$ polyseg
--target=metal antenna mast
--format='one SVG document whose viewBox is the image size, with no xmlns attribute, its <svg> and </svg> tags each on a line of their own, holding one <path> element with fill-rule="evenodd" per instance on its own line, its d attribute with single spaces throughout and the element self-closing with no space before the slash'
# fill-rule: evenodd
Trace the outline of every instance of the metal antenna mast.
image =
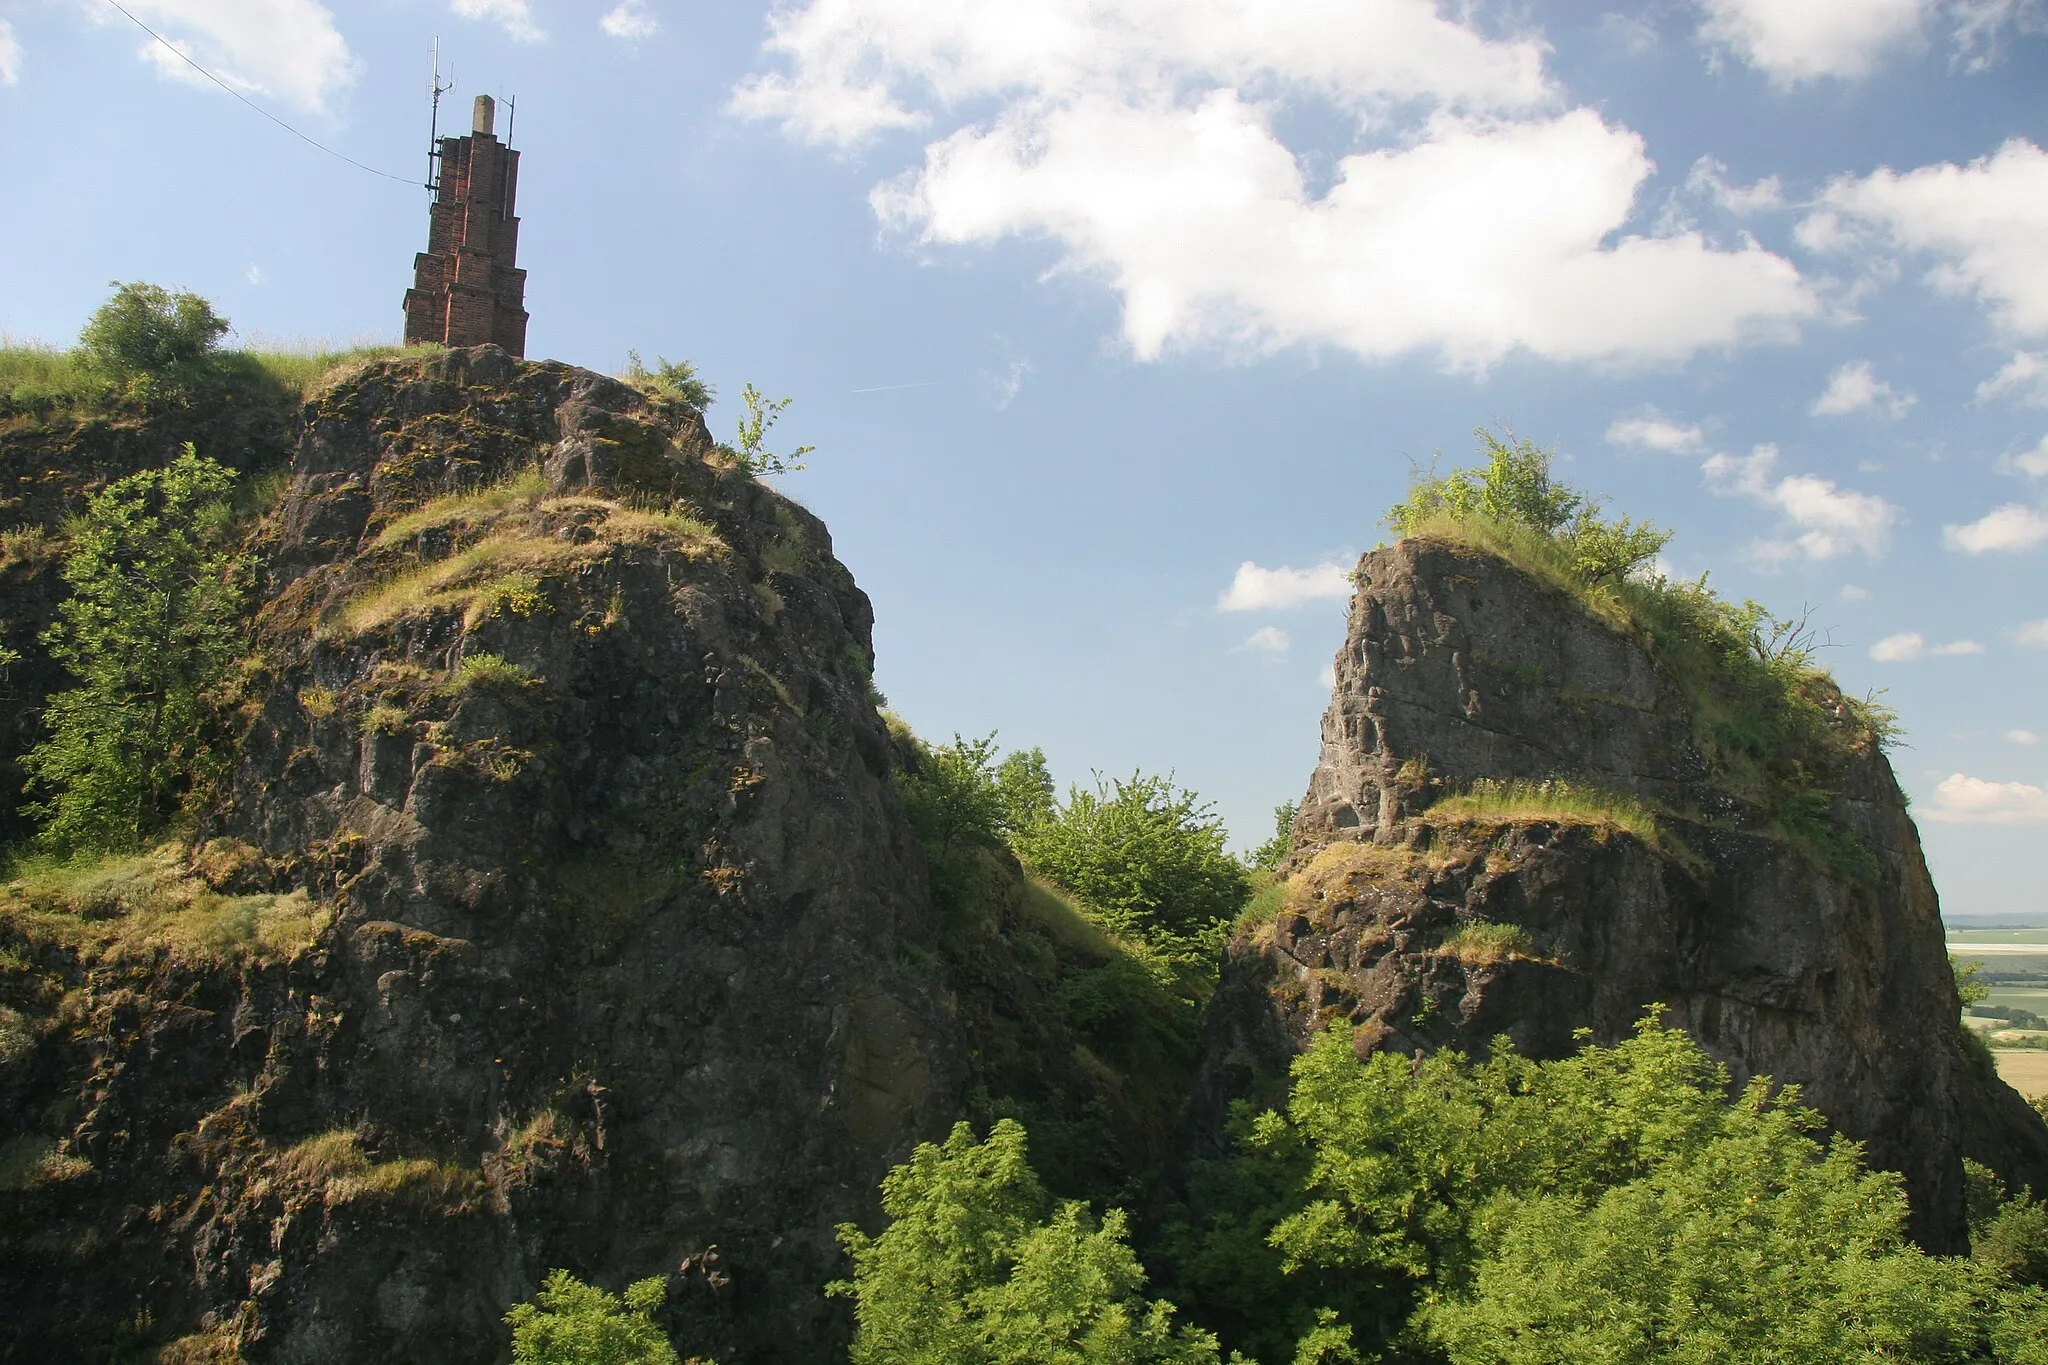
<svg viewBox="0 0 2048 1365">
<path fill-rule="evenodd" d="M 428 177 L 425 187 L 430 193 L 438 190 L 439 181 L 438 168 L 439 150 L 438 129 L 438 108 L 441 96 L 454 88 L 455 84 L 453 65 L 450 70 L 447 84 L 442 84 L 439 66 L 439 42 L 437 36 L 433 43 L 433 72 L 430 84 L 432 104 L 432 112 L 430 118 L 430 143 L 428 157 Z"/>
</svg>

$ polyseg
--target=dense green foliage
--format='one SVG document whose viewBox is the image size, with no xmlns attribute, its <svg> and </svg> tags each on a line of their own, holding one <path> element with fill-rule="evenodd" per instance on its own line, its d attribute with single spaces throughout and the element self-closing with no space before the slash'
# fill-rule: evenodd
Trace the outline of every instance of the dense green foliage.
<svg viewBox="0 0 2048 1365">
<path fill-rule="evenodd" d="M 1476 431 L 1488 463 L 1481 467 L 1458 469 L 1446 476 L 1421 475 L 1411 485 L 1405 500 L 1387 512 L 1386 524 L 1400 536 L 1421 531 L 1439 516 L 1525 526 L 1551 538 L 1564 552 L 1576 575 L 1589 582 L 1625 579 L 1650 564 L 1669 541 L 1671 533 L 1646 523 L 1636 524 L 1626 517 L 1611 521 L 1601 515 L 1596 501 L 1550 476 L 1551 454 L 1526 440 L 1504 439 L 1483 428 Z"/>
<path fill-rule="evenodd" d="M 890 1224 L 874 1239 L 848 1224 L 838 1231 L 853 1264 L 853 1278 L 829 1289 L 854 1300 L 858 1327 L 850 1356 L 855 1365 L 1195 1365 L 1219 1360 L 1213 1337 L 1175 1322 L 1172 1304 L 1143 1298 L 1144 1274 L 1128 1243 L 1125 1216 L 1114 1210 L 1097 1222 L 1083 1203 L 1051 1201 L 1027 1160 L 1024 1128 L 1008 1119 L 995 1124 L 986 1143 L 976 1143 L 968 1125 L 957 1125 L 943 1146 L 923 1144 L 885 1179 L 881 1199 Z"/>
<path fill-rule="evenodd" d="M 1195 1174 L 1192 1216 L 1166 1238 L 1178 1298 L 1232 1341 L 1267 1358 L 1346 1359 L 1345 1351 L 1391 1351 L 1397 1358 L 1481 1362 L 1776 1360 L 2039 1361 L 2048 1329 L 2048 1299 L 2032 1281 L 2032 1258 L 2046 1251 L 2030 1201 L 1997 1205 L 1979 1228 L 1999 1227 L 1995 1257 L 1929 1258 L 1905 1240 L 1906 1202 L 1897 1176 L 1865 1170 L 1854 1143 L 1819 1141 L 1820 1118 L 1760 1078 L 1729 1101 L 1727 1074 L 1683 1034 L 1658 1027 L 1653 1015 L 1631 1039 L 1551 1063 L 1528 1061 L 1503 1044 L 1482 1064 L 1446 1051 L 1419 1063 L 1382 1053 L 1360 1062 L 1344 1029 L 1331 1030 L 1296 1065 L 1288 1108 L 1243 1121 L 1241 1155 Z"/>
<path fill-rule="evenodd" d="M 664 1282 L 657 1277 L 631 1283 L 620 1297 L 579 1281 L 564 1269 L 552 1270 L 534 1300 L 514 1306 L 504 1319 L 512 1329 L 513 1365 L 681 1365 L 676 1351 L 652 1318 L 665 1299 Z"/>
<path fill-rule="evenodd" d="M 190 292 L 173 293 L 160 286 L 138 282 L 118 286 L 116 294 L 93 315 L 79 337 L 79 355 L 88 370 L 100 377 L 118 396 L 146 410 L 183 407 L 210 395 L 220 383 L 217 347 L 230 325 L 216 314 L 206 300 Z"/>
<path fill-rule="evenodd" d="M 1017 831 L 1011 839 L 1025 863 L 1084 900 L 1113 932 L 1144 940 L 1169 957 L 1196 962 L 1215 956 L 1225 928 L 1251 893 L 1250 878 L 1245 866 L 1225 851 L 1226 832 L 1209 805 L 1168 779 L 1134 772 L 1131 778 L 1096 784 L 1095 789 L 1071 788 L 1066 801 Z"/>
<path fill-rule="evenodd" d="M 78 685 L 51 698 L 44 721 L 49 736 L 24 759 L 36 788 L 46 795 L 35 811 L 48 821 L 42 838 L 56 851 L 130 847 L 159 828 L 205 760 L 205 698 L 237 652 L 241 562 L 229 543 L 233 474 L 188 448 L 173 465 L 119 479 L 96 496 L 74 526 L 63 575 L 71 591 L 44 640 Z"/>
</svg>

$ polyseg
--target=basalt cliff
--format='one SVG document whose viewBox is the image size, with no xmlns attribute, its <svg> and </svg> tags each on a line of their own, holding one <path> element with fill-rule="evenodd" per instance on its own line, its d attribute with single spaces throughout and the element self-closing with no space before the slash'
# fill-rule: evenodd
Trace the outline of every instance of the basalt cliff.
<svg viewBox="0 0 2048 1365">
<path fill-rule="evenodd" d="M 1916 1238 L 1944 1252 L 1962 1247 L 1962 1158 L 1979 1159 L 2017 1186 L 2048 1189 L 2048 1130 L 1964 1038 L 1932 883 L 1903 797 L 1880 745 L 1843 699 L 1821 695 L 1820 740 L 1801 754 L 1742 763 L 1739 717 L 1718 716 L 1649 638 L 1491 552 L 1424 536 L 1369 553 L 1360 560 L 1319 761 L 1294 823 L 1287 903 L 1271 922 L 1241 930 L 1230 946 L 1208 1026 L 1196 1148 L 1215 1150 L 1228 1100 L 1275 1096 L 1288 1060 L 1318 1028 L 1348 1020 L 1357 1050 L 1484 1052 L 1500 1034 L 1531 1056 L 1561 1056 L 1583 1029 L 1603 1043 L 1620 1039 L 1653 1004 L 1741 1079 L 1760 1074 L 1793 1085 L 1878 1166 L 1902 1172 L 1914 1206 Z"/>
<path fill-rule="evenodd" d="M 261 601 L 233 712 L 232 753 L 192 841 L 58 887 L 10 887 L 0 1092 L 9 1176 L 0 1195 L 0 1360 L 37 1361 L 168 1350 L 173 1359 L 486 1362 L 504 1357 L 502 1315 L 556 1265 L 606 1284 L 666 1275 L 672 1291 L 664 1322 L 687 1352 L 747 1360 L 830 1359 L 846 1328 L 820 1287 L 840 1271 L 834 1224 L 872 1219 L 880 1176 L 960 1113 L 971 1067 L 942 985 L 905 963 L 904 947 L 931 937 L 923 856 L 891 785 L 892 745 L 871 698 L 871 610 L 816 519 L 719 455 L 695 411 L 588 372 L 478 348 L 373 365 L 320 391 L 300 417 L 286 485 L 255 535 Z"/>
</svg>

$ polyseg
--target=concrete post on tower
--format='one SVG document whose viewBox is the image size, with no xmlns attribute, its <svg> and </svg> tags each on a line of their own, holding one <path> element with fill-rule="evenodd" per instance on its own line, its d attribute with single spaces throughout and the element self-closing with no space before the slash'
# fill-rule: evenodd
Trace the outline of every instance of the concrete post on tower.
<svg viewBox="0 0 2048 1365">
<path fill-rule="evenodd" d="M 518 223 L 515 211 L 519 153 L 500 143 L 494 134 L 495 100 L 480 94 L 474 101 L 471 134 L 439 139 L 439 177 L 430 211 L 427 250 L 415 257 L 415 284 L 404 296 L 406 344 L 434 342 L 453 347 L 495 343 L 516 356 L 524 356 L 527 315 L 523 305 L 525 271 L 516 267 Z"/>
</svg>

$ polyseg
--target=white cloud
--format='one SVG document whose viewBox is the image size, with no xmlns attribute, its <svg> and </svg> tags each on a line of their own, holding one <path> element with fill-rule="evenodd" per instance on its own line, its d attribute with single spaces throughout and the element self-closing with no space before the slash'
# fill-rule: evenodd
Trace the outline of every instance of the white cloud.
<svg viewBox="0 0 2048 1365">
<path fill-rule="evenodd" d="M 1895 634 L 1881 639 L 1870 648 L 1869 654 L 1872 659 L 1885 662 L 1904 662 L 1916 660 L 1922 657 L 1926 651 L 1925 637 L 1916 632 Z"/>
<path fill-rule="evenodd" d="M 1994 551 L 2015 551 L 2028 549 L 2048 539 L 2048 517 L 2021 504 L 2007 504 L 1970 523 L 1943 526 L 1944 543 L 1950 548 L 1976 554 Z"/>
<path fill-rule="evenodd" d="M 2006 44 L 2006 28 L 2024 35 L 2048 32 L 2048 15 L 2041 0 L 1950 0 L 1948 9 L 1955 22 L 1953 40 L 1957 64 L 1972 72 L 1984 70 L 2002 60 Z"/>
<path fill-rule="evenodd" d="M 1628 230 L 1651 166 L 1640 137 L 1584 107 L 1559 113 L 1539 42 L 1489 40 L 1425 0 L 1358 0 L 1276 5 L 1240 0 L 976 0 L 936 7 L 917 0 L 820 0 L 773 17 L 768 48 L 789 66 L 742 82 L 732 108 L 818 142 L 847 145 L 882 131 L 940 126 L 919 164 L 876 188 L 870 201 L 881 220 L 927 244 L 963 245 L 1023 236 L 1053 242 L 1061 270 L 1102 280 L 1122 297 L 1124 340 L 1146 360 L 1179 343 L 1260 352 L 1299 344 L 1340 346 L 1368 359 L 1435 350 L 1451 367 L 1479 368 L 1516 351 L 1559 360 L 1642 361 L 1787 334 L 1819 304 L 1792 264 L 1751 241 L 1720 251 L 1693 232 L 1648 237 Z M 1274 130 L 1275 111 L 1297 103 L 1332 110 L 1351 122 L 1363 149 L 1336 160 L 1326 189 L 1312 189 L 1302 159 Z"/>
<path fill-rule="evenodd" d="M 2043 269 L 2042 242 L 2048 235 L 2048 152 L 2023 138 L 2011 138 L 1994 154 L 1967 164 L 1937 163 L 1902 174 L 1885 167 L 1865 178 L 1843 177 L 1831 182 L 1819 199 L 1824 209 L 1801 225 L 1802 241 L 1814 246 L 1825 241 L 1838 248 L 1855 244 L 1842 219 L 1853 218 L 1900 249 L 1932 254 L 1940 262 L 1927 274 L 1927 282 L 1944 292 L 1975 295 L 2005 330 L 2024 335 L 2048 334 L 2048 269 Z"/>
<path fill-rule="evenodd" d="M 1609 444 L 1646 448 L 1677 454 L 1694 454 L 1706 449 L 1706 441 L 1702 430 L 1697 424 L 1682 424 L 1652 411 L 1642 416 L 1613 420 L 1604 435 Z"/>
<path fill-rule="evenodd" d="M 2048 649 L 2048 618 L 2041 619 L 2025 623 L 2009 632 L 2014 642 L 2021 645 Z"/>
<path fill-rule="evenodd" d="M 2048 436 L 2044 436 L 2033 448 L 2001 457 L 1999 464 L 2002 472 L 2017 472 L 2034 477 L 2048 476 Z"/>
<path fill-rule="evenodd" d="M 1780 180 L 1776 175 L 1768 176 L 1748 186 L 1731 185 L 1726 179 L 1727 167 L 1716 158 L 1704 155 L 1695 162 L 1688 175 L 1686 188 L 1705 195 L 1725 211 L 1740 216 L 1784 208 L 1785 201 Z"/>
<path fill-rule="evenodd" d="M 545 41 L 547 35 L 536 23 L 528 0 L 450 0 L 450 8 L 459 17 L 495 22 L 517 43 L 534 44 Z"/>
<path fill-rule="evenodd" d="M 1654 24 L 1643 18 L 1610 11 L 1601 14 L 1596 26 L 1596 32 L 1603 41 L 1630 56 L 1642 57 L 1659 46 L 1660 35 Z"/>
<path fill-rule="evenodd" d="M 1845 600 L 1855 601 L 1869 599 L 1870 593 L 1868 589 L 1852 584 L 1847 584 L 1841 589 L 1840 596 Z"/>
<path fill-rule="evenodd" d="M 2024 747 L 2031 747 L 2039 744 L 2041 738 L 2037 733 L 2023 729 L 2012 729 L 2005 732 L 2004 738 L 2010 743 Z"/>
<path fill-rule="evenodd" d="M 1898 521 L 1899 509 L 1879 496 L 1839 489 L 1833 481 L 1809 475 L 1790 475 L 1773 481 L 1771 475 L 1779 455 L 1775 445 L 1758 445 L 1749 457 L 1716 454 L 1702 465 L 1708 480 L 1719 491 L 1744 494 L 1770 506 L 1803 531 L 1794 541 L 1759 541 L 1751 547 L 1752 554 L 1766 565 L 1784 562 L 1802 553 L 1812 559 L 1828 559 L 1856 549 L 1873 556 L 1883 552 L 1891 527 Z"/>
<path fill-rule="evenodd" d="M 10 23 L 5 18 L 0 18 L 0 84 L 16 84 L 19 78 L 23 53 Z"/>
<path fill-rule="evenodd" d="M 1854 78 L 1869 74 L 1888 51 L 1914 39 L 1936 0 L 1700 0 L 1705 19 L 1698 32 L 1703 41 L 1732 51 L 1738 58 L 1766 73 L 1776 85 L 1786 86 L 1825 77 Z"/>
<path fill-rule="evenodd" d="M 1012 404 L 1021 391 L 1027 377 L 1031 374 L 1033 367 L 1029 359 L 1019 358 L 1010 361 L 1000 375 L 983 370 L 982 377 L 994 391 L 996 398 L 995 406 L 997 410 L 1005 410 Z"/>
<path fill-rule="evenodd" d="M 1329 663 L 1324 666 L 1318 676 L 1318 682 L 1326 689 L 1333 689 L 1336 684 L 1336 676 L 1334 663 Z"/>
<path fill-rule="evenodd" d="M 329 112 L 333 102 L 357 77 L 360 68 L 337 29 L 330 9 L 314 0 L 130 0 L 127 7 L 180 51 L 237 90 L 270 96 L 307 112 Z M 137 52 L 167 77 L 212 89 L 211 83 L 162 44 L 145 37 Z M 95 5 L 87 9 L 98 20 L 125 23 L 114 11 Z"/>
<path fill-rule="evenodd" d="M 1934 646 L 1929 653 L 1935 656 L 1970 656 L 1984 654 L 1985 646 L 1980 642 L 1965 639 Z"/>
<path fill-rule="evenodd" d="M 1978 384 L 1975 397 L 1981 402 L 2010 394 L 2015 402 L 2033 406 L 2048 406 L 2048 354 L 2018 350 L 1990 379 Z"/>
<path fill-rule="evenodd" d="M 1327 563 L 1304 569 L 1287 568 L 1266 569 L 1249 560 L 1239 565 L 1231 585 L 1217 598 L 1218 611 L 1247 611 L 1289 607 L 1316 600 L 1348 600 L 1353 588 L 1347 570 L 1339 564 Z"/>
<path fill-rule="evenodd" d="M 1832 372 L 1826 389 L 1810 408 L 1811 414 L 1819 416 L 1842 415 L 1877 407 L 1893 419 L 1900 418 L 1917 399 L 1914 395 L 1895 390 L 1889 383 L 1876 379 L 1870 361 L 1859 360 L 1843 364 Z"/>
<path fill-rule="evenodd" d="M 2018 782 L 1994 782 L 1967 776 L 1958 771 L 1937 785 L 1934 803 L 1919 812 L 1923 818 L 1941 822 L 1970 823 L 2031 823 L 2048 822 L 2048 792 L 2037 786 Z"/>
<path fill-rule="evenodd" d="M 1278 654 L 1288 652 L 1291 642 L 1285 631 L 1273 626 L 1266 626 L 1255 631 L 1237 648 L 1241 651 L 1261 652 Z"/>
<path fill-rule="evenodd" d="M 659 21 L 648 8 L 646 0 L 623 0 L 599 19 L 600 30 L 611 36 L 627 40 L 639 40 L 653 35 L 659 28 Z"/>
<path fill-rule="evenodd" d="M 266 283 L 266 277 L 260 265 L 251 264 L 245 274 L 246 281 L 252 285 L 260 286 Z"/>
</svg>

